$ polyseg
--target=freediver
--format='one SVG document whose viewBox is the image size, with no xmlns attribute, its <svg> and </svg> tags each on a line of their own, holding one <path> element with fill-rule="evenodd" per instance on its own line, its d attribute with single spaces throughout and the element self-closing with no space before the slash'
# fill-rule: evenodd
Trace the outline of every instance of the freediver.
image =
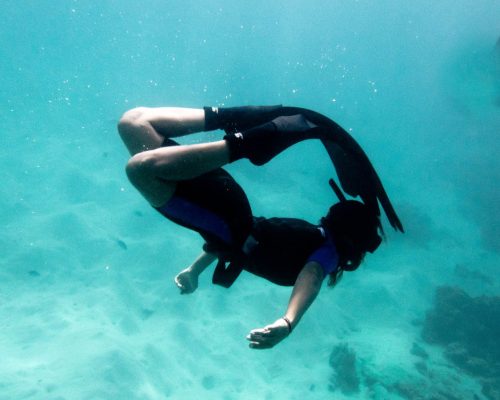
<svg viewBox="0 0 500 400">
<path fill-rule="evenodd" d="M 229 288 L 243 270 L 264 278 L 278 285 L 293 286 L 288 305 L 282 317 L 262 328 L 251 330 L 247 337 L 250 348 L 263 349 L 272 347 L 287 337 L 295 328 L 318 294 L 325 278 L 329 276 L 329 285 L 334 285 L 345 271 L 353 271 L 359 266 L 367 252 L 373 253 L 381 243 L 383 232 L 380 220 L 379 202 L 394 229 L 403 232 L 403 228 L 369 159 L 352 137 L 336 123 L 321 114 L 303 108 L 274 106 L 245 106 L 226 108 L 185 108 L 165 107 L 153 108 L 139 107 L 125 112 L 118 124 L 118 132 L 132 156 L 125 167 L 130 181 L 148 202 L 165 217 L 180 225 L 198 232 L 205 241 L 201 255 L 187 268 L 181 271 L 174 280 L 183 295 L 197 290 L 199 275 L 218 258 L 212 282 Z M 242 188 L 222 167 L 245 157 L 256 165 L 262 165 L 295 143 L 310 139 L 320 139 L 335 167 L 342 189 L 352 197 L 360 196 L 362 201 L 348 200 L 333 180 L 329 182 L 340 201 L 332 206 L 317 226 L 300 219 L 254 217 L 248 200 Z M 171 138 L 218 129 L 225 130 L 225 135 L 221 140 L 205 143 L 180 145 Z"/>
</svg>

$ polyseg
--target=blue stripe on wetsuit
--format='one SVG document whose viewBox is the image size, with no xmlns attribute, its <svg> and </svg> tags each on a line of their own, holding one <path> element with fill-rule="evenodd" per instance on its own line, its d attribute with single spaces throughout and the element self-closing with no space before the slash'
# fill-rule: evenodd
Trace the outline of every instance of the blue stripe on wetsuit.
<svg viewBox="0 0 500 400">
<path fill-rule="evenodd" d="M 164 205 L 156 209 L 167 217 L 187 226 L 199 231 L 209 233 L 213 235 L 228 244 L 232 244 L 232 235 L 228 224 L 218 215 L 204 208 L 181 197 L 174 196 Z"/>
<path fill-rule="evenodd" d="M 331 273 L 336 271 L 338 267 L 339 257 L 336 248 L 330 235 L 326 234 L 326 237 L 324 243 L 310 255 L 307 261 L 309 262 L 312 261 L 316 262 L 321 265 L 324 273 L 324 277 Z"/>
</svg>

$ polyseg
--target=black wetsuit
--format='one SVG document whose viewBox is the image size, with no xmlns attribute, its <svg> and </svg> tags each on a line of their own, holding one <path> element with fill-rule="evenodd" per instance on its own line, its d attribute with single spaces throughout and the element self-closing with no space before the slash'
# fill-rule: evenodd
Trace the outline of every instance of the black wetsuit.
<svg viewBox="0 0 500 400">
<path fill-rule="evenodd" d="M 213 282 L 229 288 L 243 269 L 279 285 L 293 286 L 301 270 L 308 261 L 317 261 L 322 267 L 325 275 L 336 271 L 338 264 L 338 257 L 332 237 L 322 228 L 299 219 L 281 218 L 254 218 L 247 198 L 242 188 L 225 170 L 220 168 L 192 179 L 178 182 L 175 193 L 167 203 L 156 209 L 163 215 L 176 223 L 199 233 L 206 242 L 204 249 L 219 256 L 219 262 L 214 273 Z M 178 145 L 173 140 L 165 139 L 164 146 Z"/>
</svg>

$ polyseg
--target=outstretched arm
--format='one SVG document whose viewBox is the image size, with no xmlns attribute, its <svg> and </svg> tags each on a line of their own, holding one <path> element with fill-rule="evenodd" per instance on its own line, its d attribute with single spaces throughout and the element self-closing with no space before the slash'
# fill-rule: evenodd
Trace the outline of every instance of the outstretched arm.
<svg viewBox="0 0 500 400">
<path fill-rule="evenodd" d="M 288 336 L 297 325 L 302 317 L 318 295 L 323 281 L 323 271 L 321 267 L 317 262 L 311 261 L 306 264 L 300 273 L 294 286 L 290 299 L 287 310 L 284 316 L 273 323 L 263 328 L 252 330 L 247 338 L 250 342 L 250 347 L 257 349 L 265 349 L 273 347 Z"/>
</svg>

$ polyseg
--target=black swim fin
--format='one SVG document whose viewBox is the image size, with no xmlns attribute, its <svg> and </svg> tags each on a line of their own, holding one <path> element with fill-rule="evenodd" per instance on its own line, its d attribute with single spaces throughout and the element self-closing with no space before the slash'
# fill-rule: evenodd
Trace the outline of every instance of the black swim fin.
<svg viewBox="0 0 500 400">
<path fill-rule="evenodd" d="M 290 146 L 306 139 L 321 138 L 322 132 L 316 125 L 308 121 L 302 114 L 290 116 L 281 116 L 272 120 L 272 121 L 244 131 L 240 133 L 224 135 L 224 138 L 228 143 L 230 150 L 230 160 L 231 162 L 244 158 L 248 158 L 254 165 L 263 165 Z"/>
<path fill-rule="evenodd" d="M 293 107 L 283 107 L 282 112 L 290 114 L 301 113 L 311 122 L 321 128 L 321 140 L 336 170 L 342 189 L 352 197 L 360 196 L 364 203 L 379 217 L 380 213 L 378 202 L 380 203 L 392 227 L 397 231 L 404 232 L 404 228 L 391 203 L 379 177 L 369 159 L 363 150 L 351 135 L 336 123 L 323 115 L 310 110 Z"/>
<path fill-rule="evenodd" d="M 249 158 L 251 162 L 257 165 L 264 164 L 289 147 L 301 141 L 309 139 L 320 139 L 324 146 L 337 172 L 342 189 L 352 197 L 360 196 L 363 201 L 372 211 L 375 215 L 380 216 L 379 201 L 392 227 L 398 231 L 404 232 L 403 226 L 396 213 L 374 168 L 367 156 L 360 146 L 343 128 L 327 117 L 311 110 L 295 107 L 269 106 L 246 106 L 240 107 L 215 109 L 205 108 L 206 122 L 206 130 L 223 129 L 228 133 L 224 138 L 229 144 L 231 161 L 243 158 Z"/>
</svg>

